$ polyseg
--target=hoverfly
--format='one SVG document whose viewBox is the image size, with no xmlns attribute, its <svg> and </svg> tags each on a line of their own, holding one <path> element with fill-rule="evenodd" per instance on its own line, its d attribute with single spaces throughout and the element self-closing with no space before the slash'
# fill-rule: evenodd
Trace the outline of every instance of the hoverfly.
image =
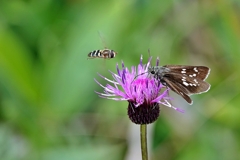
<svg viewBox="0 0 240 160">
<path fill-rule="evenodd" d="M 89 58 L 88 59 L 98 58 L 109 59 L 114 58 L 116 55 L 118 53 L 113 50 L 108 49 L 104 49 L 102 50 L 95 50 L 89 53 L 88 56 Z"/>
<path fill-rule="evenodd" d="M 115 50 L 107 49 L 106 44 L 100 32 L 98 31 L 99 36 L 101 40 L 105 47 L 103 48 L 105 49 L 99 50 L 95 50 L 89 53 L 88 54 L 88 59 L 99 58 L 107 59 L 111 59 L 115 57 L 117 53 L 118 52 L 113 51 Z"/>
</svg>

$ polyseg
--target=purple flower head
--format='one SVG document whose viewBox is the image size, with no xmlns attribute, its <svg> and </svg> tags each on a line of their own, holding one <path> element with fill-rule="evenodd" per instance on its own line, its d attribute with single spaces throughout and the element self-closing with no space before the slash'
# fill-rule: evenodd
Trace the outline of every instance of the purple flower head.
<svg viewBox="0 0 240 160">
<path fill-rule="evenodd" d="M 157 119 L 159 115 L 160 109 L 159 105 L 161 104 L 168 107 L 172 108 L 178 111 L 183 112 L 183 110 L 177 108 L 171 105 L 172 104 L 168 101 L 172 99 L 168 93 L 169 89 L 148 74 L 148 68 L 150 64 L 152 57 L 150 57 L 147 64 L 145 65 L 142 64 L 142 56 L 141 56 L 139 65 L 137 67 L 133 66 L 131 67 L 131 71 L 126 67 L 124 67 L 124 63 L 122 61 L 122 69 L 119 68 L 117 63 L 117 74 L 110 71 L 114 80 L 110 80 L 99 74 L 104 79 L 111 83 L 104 86 L 99 83 L 95 78 L 95 80 L 100 86 L 104 88 L 104 93 L 95 92 L 101 97 L 118 101 L 125 100 L 129 102 L 128 109 L 128 114 L 131 121 L 137 124 L 148 124 L 153 122 Z M 158 57 L 156 64 L 158 67 L 159 61 Z M 121 86 L 122 90 L 119 89 Z"/>
</svg>

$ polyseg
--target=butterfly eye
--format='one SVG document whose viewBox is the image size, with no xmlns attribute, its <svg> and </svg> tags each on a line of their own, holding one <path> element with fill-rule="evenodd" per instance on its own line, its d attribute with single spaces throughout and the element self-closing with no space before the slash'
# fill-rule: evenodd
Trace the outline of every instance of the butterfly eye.
<svg viewBox="0 0 240 160">
<path fill-rule="evenodd" d="M 155 74 L 155 71 L 151 71 L 151 74 Z"/>
</svg>

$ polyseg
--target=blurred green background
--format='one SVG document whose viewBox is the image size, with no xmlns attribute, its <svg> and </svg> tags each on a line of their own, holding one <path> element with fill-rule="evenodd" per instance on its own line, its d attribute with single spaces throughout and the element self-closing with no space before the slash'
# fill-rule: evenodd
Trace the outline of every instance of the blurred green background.
<svg viewBox="0 0 240 160">
<path fill-rule="evenodd" d="M 192 97 L 195 103 L 191 106 L 174 93 L 170 93 L 175 99 L 172 103 L 176 106 L 186 110 L 183 114 L 166 107 L 161 107 L 161 116 L 151 127 L 149 133 L 149 153 L 152 160 L 162 159 L 167 160 L 201 160 L 205 159 L 218 160 L 233 160 L 240 159 L 240 96 L 239 92 L 240 84 L 240 0 L 171 0 L 167 1 L 155 0 L 57 0 L 0 0 L 0 160 L 30 160 L 34 159 L 53 160 L 106 159 L 117 160 L 130 159 L 131 155 L 140 156 L 140 146 L 135 146 L 136 152 L 132 152 L 133 141 L 131 136 L 133 128 L 137 128 L 135 135 L 137 142 L 139 137 L 138 127 L 131 123 L 127 115 L 127 102 L 119 102 L 99 98 L 94 92 L 104 90 L 93 81 L 95 77 L 103 84 L 107 83 L 98 76 L 97 72 L 107 77 L 112 78 L 108 70 L 116 72 L 115 65 L 123 60 L 127 67 L 138 64 L 140 55 L 144 55 L 144 63 L 147 63 L 149 48 L 154 60 L 159 55 L 161 65 L 173 64 L 205 65 L 211 67 L 211 74 L 207 80 L 212 86 L 210 92 Z M 113 49 L 119 53 L 116 58 L 105 61 L 101 59 L 87 60 L 87 55 L 90 51 L 105 48 Z"/>
</svg>

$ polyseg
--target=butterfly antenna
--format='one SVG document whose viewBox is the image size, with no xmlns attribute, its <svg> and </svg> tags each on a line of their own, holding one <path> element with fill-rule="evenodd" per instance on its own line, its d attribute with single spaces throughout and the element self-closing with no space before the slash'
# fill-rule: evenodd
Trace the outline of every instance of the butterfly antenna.
<svg viewBox="0 0 240 160">
<path fill-rule="evenodd" d="M 148 49 L 149 59 L 151 55 L 150 52 L 150 48 L 148 48 Z"/>
</svg>

